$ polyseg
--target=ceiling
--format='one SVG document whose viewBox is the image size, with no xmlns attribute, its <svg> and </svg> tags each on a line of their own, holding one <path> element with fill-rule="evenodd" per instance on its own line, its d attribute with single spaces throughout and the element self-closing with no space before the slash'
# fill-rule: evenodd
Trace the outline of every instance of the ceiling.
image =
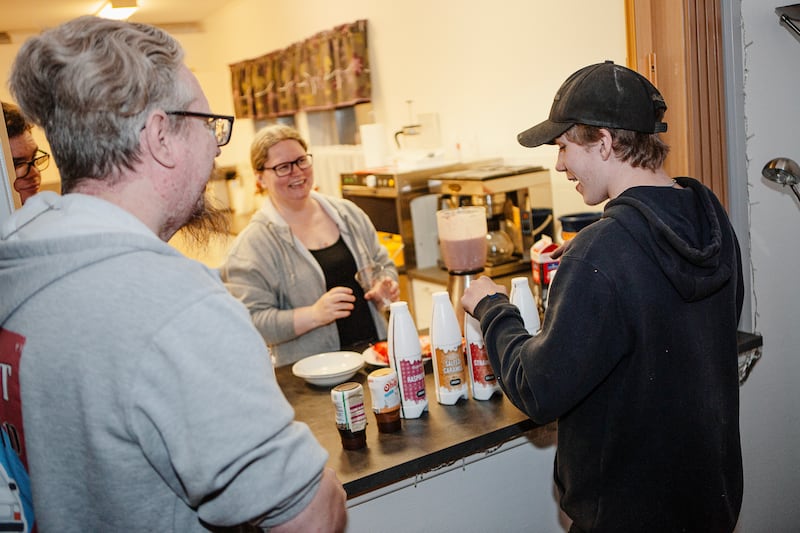
<svg viewBox="0 0 800 533">
<path fill-rule="evenodd" d="M 96 13 L 105 0 L 0 0 L 0 32 L 15 33 L 37 33 L 44 29 L 52 27 L 78 16 Z M 139 9 L 129 20 L 157 25 L 178 27 L 197 23 L 233 0 L 138 0 Z"/>
</svg>

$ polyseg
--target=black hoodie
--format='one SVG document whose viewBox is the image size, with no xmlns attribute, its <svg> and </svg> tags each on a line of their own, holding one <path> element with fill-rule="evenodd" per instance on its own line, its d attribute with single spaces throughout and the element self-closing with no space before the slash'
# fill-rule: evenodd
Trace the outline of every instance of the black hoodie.
<svg viewBox="0 0 800 533">
<path fill-rule="evenodd" d="M 559 419 L 555 477 L 565 512 L 574 520 L 574 531 L 678 531 L 717 532 L 734 530 L 741 504 L 743 484 L 739 429 L 736 331 L 743 300 L 742 270 L 738 243 L 724 209 L 710 190 L 692 178 L 679 178 L 682 189 L 666 187 L 633 187 L 606 205 L 602 219 L 581 231 L 563 256 L 552 286 L 541 333 L 536 338 L 526 335 L 520 315 L 504 296 L 484 298 L 475 309 L 483 330 L 491 362 L 509 399 L 532 419 L 542 424 Z"/>
</svg>

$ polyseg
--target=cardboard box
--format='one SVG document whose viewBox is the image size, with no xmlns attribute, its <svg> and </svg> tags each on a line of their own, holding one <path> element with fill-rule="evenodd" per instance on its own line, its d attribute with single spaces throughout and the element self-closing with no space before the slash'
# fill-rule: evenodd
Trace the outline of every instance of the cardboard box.
<svg viewBox="0 0 800 533">
<path fill-rule="evenodd" d="M 547 299 L 549 286 L 558 268 L 559 261 L 552 258 L 550 254 L 558 247 L 549 236 L 543 234 L 542 238 L 533 244 L 530 249 L 534 295 L 542 317 L 547 305 Z"/>
</svg>

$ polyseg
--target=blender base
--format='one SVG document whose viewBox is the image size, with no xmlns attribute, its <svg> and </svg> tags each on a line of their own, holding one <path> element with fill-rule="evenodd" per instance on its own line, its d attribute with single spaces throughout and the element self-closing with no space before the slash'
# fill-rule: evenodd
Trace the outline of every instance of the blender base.
<svg viewBox="0 0 800 533">
<path fill-rule="evenodd" d="M 460 331 L 464 332 L 464 310 L 461 303 L 461 299 L 466 288 L 470 286 L 471 282 L 482 275 L 486 275 L 485 271 L 477 271 L 479 272 L 460 274 L 450 273 L 448 279 L 447 292 L 449 293 L 451 302 L 459 324 Z"/>
<path fill-rule="evenodd" d="M 531 269 L 531 265 L 530 261 L 524 261 L 520 257 L 509 262 L 493 265 L 489 265 L 485 266 L 483 272 L 480 274 L 493 278 L 526 271 L 530 273 Z"/>
<path fill-rule="evenodd" d="M 511 261 L 495 265 L 485 265 L 483 271 L 476 275 L 477 278 L 481 275 L 485 275 L 491 278 L 494 278 L 520 272 L 530 271 L 531 267 L 531 263 L 520 258 L 516 258 Z M 443 262 L 439 260 L 436 265 L 443 270 L 447 270 L 447 269 Z"/>
</svg>

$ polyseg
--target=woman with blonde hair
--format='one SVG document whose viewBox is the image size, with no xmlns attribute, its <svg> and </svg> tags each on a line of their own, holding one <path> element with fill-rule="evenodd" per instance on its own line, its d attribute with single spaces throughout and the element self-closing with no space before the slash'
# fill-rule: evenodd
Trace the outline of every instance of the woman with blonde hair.
<svg viewBox="0 0 800 533">
<path fill-rule="evenodd" d="M 374 225 L 363 211 L 350 201 L 323 195 L 314 190 L 312 155 L 307 152 L 307 143 L 294 128 L 279 124 L 266 127 L 258 132 L 251 146 L 251 162 L 259 186 L 267 192 L 267 199 L 235 242 L 221 270 L 223 280 L 231 293 L 248 307 L 255 325 L 269 346 L 276 366 L 287 365 L 311 354 L 339 350 L 362 350 L 371 343 L 386 337 L 386 322 L 381 312 L 385 301 L 395 301 L 399 295 L 397 272 L 384 247 L 380 245 Z M 388 275 L 365 293 L 354 278 L 360 268 L 373 263 L 381 264 Z"/>
</svg>

